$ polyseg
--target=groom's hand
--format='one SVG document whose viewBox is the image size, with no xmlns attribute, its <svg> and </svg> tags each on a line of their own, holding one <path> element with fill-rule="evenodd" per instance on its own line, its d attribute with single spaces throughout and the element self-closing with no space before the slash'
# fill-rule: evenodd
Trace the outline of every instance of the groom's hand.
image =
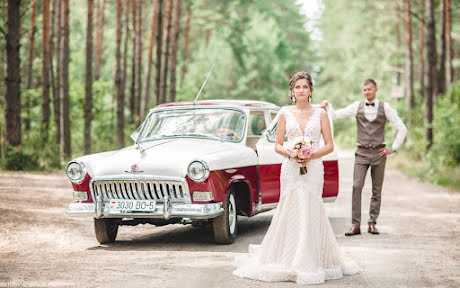
<svg viewBox="0 0 460 288">
<path fill-rule="evenodd" d="M 329 104 L 327 100 L 323 100 L 320 104 L 320 107 L 326 110 L 328 105 Z"/>
<path fill-rule="evenodd" d="M 393 150 L 390 148 L 381 148 L 379 151 L 379 155 L 383 157 L 387 157 L 385 156 L 389 155 L 393 153 Z"/>
</svg>

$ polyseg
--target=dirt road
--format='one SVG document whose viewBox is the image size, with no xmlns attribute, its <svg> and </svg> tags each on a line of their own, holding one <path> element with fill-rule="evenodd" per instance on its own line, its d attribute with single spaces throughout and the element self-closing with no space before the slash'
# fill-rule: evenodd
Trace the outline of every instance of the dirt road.
<svg viewBox="0 0 460 288">
<path fill-rule="evenodd" d="M 235 255 L 246 252 L 249 243 L 260 243 L 271 220 L 272 211 L 249 219 L 243 217 L 239 218 L 239 235 L 235 244 L 223 246 L 213 244 L 211 229 L 205 227 L 197 228 L 178 224 L 162 227 L 155 227 L 150 225 L 120 228 L 116 243 L 112 245 L 99 245 L 94 236 L 92 219 L 67 216 L 65 210 L 72 197 L 71 185 L 63 173 L 37 173 L 15 174 L 0 173 L 0 287 L 299 287 L 293 283 L 266 283 L 232 277 L 232 262 Z M 340 152 L 340 193 L 337 202 L 325 205 L 334 231 L 346 258 L 355 260 L 363 269 L 359 274 L 339 280 L 325 282 L 324 287 L 460 287 L 460 194 L 410 178 L 395 170 L 387 168 L 382 197 L 382 207 L 378 225 L 381 235 L 371 235 L 367 233 L 349 238 L 343 235 L 350 223 L 353 152 Z M 367 178 L 363 194 L 363 220 L 366 221 L 370 195 L 370 178 Z"/>
</svg>

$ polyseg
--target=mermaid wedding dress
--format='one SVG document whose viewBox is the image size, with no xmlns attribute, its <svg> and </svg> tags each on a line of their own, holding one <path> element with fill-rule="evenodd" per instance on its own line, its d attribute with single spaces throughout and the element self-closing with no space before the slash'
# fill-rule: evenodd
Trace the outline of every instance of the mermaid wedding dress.
<svg viewBox="0 0 460 288">
<path fill-rule="evenodd" d="M 339 279 L 346 275 L 351 275 L 358 272 L 359 268 L 355 262 L 344 262 L 334 234 L 324 208 L 322 198 L 324 169 L 321 159 L 311 160 L 307 165 L 308 174 L 300 175 L 299 170 L 299 164 L 294 160 L 290 160 L 286 158 L 282 164 L 280 176 L 280 199 L 270 225 L 261 245 L 249 245 L 249 254 L 234 257 L 237 269 L 233 271 L 234 275 L 268 282 L 291 281 L 301 284 L 318 284 L 330 279 Z M 303 136 L 307 139 L 312 140 L 314 144 L 320 143 L 321 135 L 321 109 L 316 107 L 303 132 L 292 111 L 292 106 L 282 108 L 280 113 L 284 114 L 286 121 L 286 132 L 288 141 Z"/>
</svg>

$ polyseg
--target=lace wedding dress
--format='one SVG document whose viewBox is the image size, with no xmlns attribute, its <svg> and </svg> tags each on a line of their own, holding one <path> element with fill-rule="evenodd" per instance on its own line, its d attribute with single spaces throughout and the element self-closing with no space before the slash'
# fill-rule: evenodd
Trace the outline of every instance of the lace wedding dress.
<svg viewBox="0 0 460 288">
<path fill-rule="evenodd" d="M 287 281 L 293 281 L 299 284 L 318 284 L 330 279 L 339 279 L 346 275 L 352 275 L 360 270 L 355 262 L 344 262 L 322 202 L 323 180 L 324 169 L 321 159 L 311 160 L 307 165 L 308 174 L 300 175 L 299 171 L 300 165 L 294 160 L 285 159 L 282 163 L 280 178 L 281 185 L 280 199 L 268 230 L 261 245 L 249 245 L 249 254 L 235 257 L 235 264 L 237 269 L 233 271 L 233 275 L 270 282 Z M 320 143 L 321 135 L 321 109 L 316 108 L 303 131 L 291 110 L 293 106 L 281 108 L 286 120 L 286 133 L 289 141 L 295 138 L 304 136 L 315 144 Z"/>
</svg>

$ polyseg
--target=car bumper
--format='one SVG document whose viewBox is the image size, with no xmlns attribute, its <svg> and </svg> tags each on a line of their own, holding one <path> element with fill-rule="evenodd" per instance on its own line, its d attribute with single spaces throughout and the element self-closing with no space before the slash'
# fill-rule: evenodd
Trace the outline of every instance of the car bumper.
<svg viewBox="0 0 460 288">
<path fill-rule="evenodd" d="M 105 202 L 99 202 L 93 203 L 80 203 L 74 202 L 69 205 L 66 212 L 71 215 L 75 215 L 92 216 L 98 218 L 159 218 L 164 219 L 177 218 L 206 219 L 215 218 L 223 213 L 222 202 L 201 204 L 184 204 L 172 203 L 168 201 L 156 204 L 155 211 L 142 213 L 111 213 Z"/>
</svg>

